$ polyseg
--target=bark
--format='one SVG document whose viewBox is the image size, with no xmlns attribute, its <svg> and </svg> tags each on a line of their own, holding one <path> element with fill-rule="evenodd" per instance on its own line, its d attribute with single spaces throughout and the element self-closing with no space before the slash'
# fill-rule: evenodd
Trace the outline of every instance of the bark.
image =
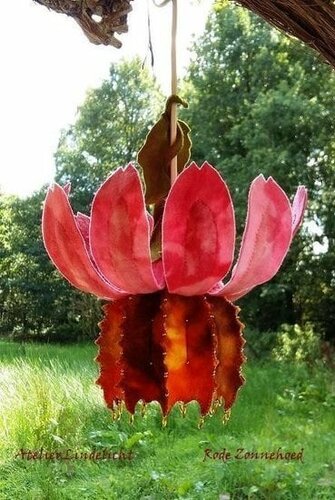
<svg viewBox="0 0 335 500">
<path fill-rule="evenodd" d="M 122 43 L 115 37 L 115 33 L 123 33 L 128 31 L 127 17 L 132 8 L 130 2 L 133 0 L 34 0 L 34 1 L 51 9 L 59 13 L 63 13 L 73 18 L 79 24 L 90 41 L 95 44 L 111 45 L 120 49 Z"/>
</svg>

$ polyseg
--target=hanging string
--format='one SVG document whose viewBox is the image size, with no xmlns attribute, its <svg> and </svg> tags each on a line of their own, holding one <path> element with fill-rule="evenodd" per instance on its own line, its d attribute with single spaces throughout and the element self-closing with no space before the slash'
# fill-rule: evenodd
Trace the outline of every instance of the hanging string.
<svg viewBox="0 0 335 500">
<path fill-rule="evenodd" d="M 168 4 L 171 0 L 163 0 L 160 2 L 156 1 L 158 0 L 153 0 L 154 5 L 157 7 L 162 7 Z"/>
<path fill-rule="evenodd" d="M 177 92 L 177 51 L 176 47 L 177 31 L 177 20 L 178 16 L 177 7 L 177 0 L 172 0 L 172 20 L 171 43 L 171 94 L 176 96 Z M 173 103 L 171 107 L 170 139 L 170 144 L 172 145 L 176 142 L 177 136 L 177 103 Z M 177 155 L 172 160 L 170 170 L 171 186 L 176 179 L 178 174 L 177 163 Z"/>
<path fill-rule="evenodd" d="M 151 20 L 149 6 L 149 0 L 147 0 L 147 17 L 148 37 L 148 47 L 150 55 L 151 63 L 151 67 L 153 68 L 155 63 L 154 56 L 154 54 L 152 40 Z"/>
<path fill-rule="evenodd" d="M 171 40 L 171 95 L 177 95 L 177 23 L 178 17 L 177 0 L 163 0 L 160 2 L 153 0 L 154 5 L 158 7 L 162 7 L 166 5 L 170 2 L 172 3 L 172 17 Z M 177 136 L 177 104 L 172 102 L 171 109 L 170 134 L 170 144 L 172 145 L 176 142 Z M 173 184 L 176 179 L 178 174 L 177 161 L 177 155 L 171 161 L 170 171 L 171 185 Z"/>
</svg>

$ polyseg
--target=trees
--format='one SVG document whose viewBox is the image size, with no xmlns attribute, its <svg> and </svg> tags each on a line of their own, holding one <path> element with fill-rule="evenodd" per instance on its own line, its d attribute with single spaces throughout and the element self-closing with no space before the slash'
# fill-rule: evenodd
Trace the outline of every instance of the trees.
<svg viewBox="0 0 335 500">
<path fill-rule="evenodd" d="M 50 261 L 44 249 L 40 231 L 42 202 L 45 196 L 45 189 L 26 199 L 21 199 L 14 197 L 0 197 L 0 301 L 0 333 L 5 334 L 11 333 L 16 338 L 32 338 L 66 342 L 94 334 L 91 324 L 93 315 L 95 323 L 97 316 L 93 307 L 85 307 L 82 303 L 86 298 L 72 288 L 63 280 Z"/>
<path fill-rule="evenodd" d="M 136 159 L 136 155 L 148 132 L 150 127 L 161 111 L 162 101 L 158 88 L 147 70 L 142 68 L 139 59 L 125 61 L 118 65 L 111 65 L 109 78 L 103 82 L 99 88 L 89 91 L 83 105 L 79 108 L 78 117 L 74 125 L 62 132 L 56 156 L 56 180 L 63 184 L 70 180 L 72 185 L 73 200 L 78 210 L 86 210 L 93 194 L 102 181 L 114 169 Z"/>
<path fill-rule="evenodd" d="M 335 253 L 332 243 L 334 239 L 334 145 L 335 79 L 328 67 L 317 59 L 313 52 L 298 42 L 282 35 L 246 10 L 221 4 L 211 16 L 204 35 L 194 48 L 194 56 L 184 89 L 191 108 L 183 114 L 193 130 L 193 158 L 199 161 L 206 159 L 219 168 L 231 187 L 236 208 L 239 235 L 244 224 L 248 188 L 252 179 L 261 172 L 267 176 L 272 175 L 288 193 L 293 193 L 298 184 L 308 185 L 310 201 L 307 221 L 299 238 L 294 244 L 281 274 L 267 286 L 255 291 L 243 302 L 244 318 L 263 330 L 274 328 L 283 322 L 302 321 L 315 321 L 324 332 L 330 334 L 330 325 L 325 309 L 335 310 L 333 297 Z M 314 252 L 317 238 L 324 242 L 323 253 Z M 320 237 L 312 233 L 312 220 L 319 227 Z"/>
<path fill-rule="evenodd" d="M 41 208 L 46 192 L 45 188 L 26 199 L 0 195 L 0 334 L 12 333 L 17 337 L 34 338 L 65 342 L 96 336 L 97 324 L 100 317 L 100 307 L 97 300 L 72 288 L 59 274 L 50 261 L 43 246 L 41 231 Z M 72 181 L 72 200 L 76 209 L 87 212 L 95 190 L 112 169 L 133 160 L 158 111 L 157 105 L 159 94 L 154 81 L 146 70 L 142 70 L 139 60 L 112 65 L 109 78 L 98 88 L 89 92 L 85 101 L 79 110 L 76 122 L 68 130 L 63 131 L 56 155 L 57 170 L 55 179 L 62 184 Z"/>
</svg>

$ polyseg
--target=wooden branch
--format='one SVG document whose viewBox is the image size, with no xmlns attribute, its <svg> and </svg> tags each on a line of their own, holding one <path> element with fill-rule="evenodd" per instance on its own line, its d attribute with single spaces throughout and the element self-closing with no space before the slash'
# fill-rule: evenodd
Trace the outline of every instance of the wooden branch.
<svg viewBox="0 0 335 500">
<path fill-rule="evenodd" d="M 335 68 L 335 2 L 328 0 L 233 0 L 237 3 L 261 16 L 268 22 L 281 30 L 298 38 L 317 51 Z"/>
<path fill-rule="evenodd" d="M 128 31 L 127 18 L 128 13 L 132 10 L 130 3 L 133 0 L 34 0 L 34 1 L 51 9 L 59 13 L 63 13 L 75 19 L 78 24 L 79 24 L 90 41 L 95 44 L 111 45 L 115 47 L 120 48 L 122 44 L 114 35 L 116 33 L 120 34 Z"/>
</svg>

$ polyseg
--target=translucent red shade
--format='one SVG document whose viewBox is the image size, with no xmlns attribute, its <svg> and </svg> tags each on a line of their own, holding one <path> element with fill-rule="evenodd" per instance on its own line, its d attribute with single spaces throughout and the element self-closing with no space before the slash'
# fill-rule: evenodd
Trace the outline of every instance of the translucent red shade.
<svg viewBox="0 0 335 500">
<path fill-rule="evenodd" d="M 158 256 L 152 257 L 151 244 L 156 222 L 147 210 L 140 176 L 133 165 L 115 171 L 102 185 L 94 197 L 90 217 L 80 214 L 74 215 L 69 202 L 69 185 L 63 188 L 56 184 L 48 190 L 43 212 L 43 235 L 45 246 L 51 259 L 62 274 L 75 287 L 109 301 L 105 308 L 105 318 L 101 325 L 99 362 L 101 367 L 99 380 L 108 406 L 113 408 L 123 401 L 132 414 L 138 401 L 158 401 L 166 415 L 176 402 L 198 401 L 202 414 L 208 413 L 216 401 L 223 399 L 226 410 L 230 408 L 243 381 L 240 370 L 243 361 L 241 324 L 237 318 L 237 309 L 232 303 L 259 285 L 268 281 L 277 273 L 289 249 L 293 237 L 301 223 L 307 200 L 307 190 L 299 186 L 292 205 L 284 191 L 271 177 L 266 180 L 261 174 L 252 183 L 249 191 L 247 220 L 237 261 L 232 269 L 235 247 L 235 224 L 233 203 L 227 186 L 215 169 L 206 162 L 200 168 L 193 162 L 178 177 L 168 194 L 162 214 Z M 222 281 L 232 268 L 231 275 L 226 284 Z"/>
</svg>

